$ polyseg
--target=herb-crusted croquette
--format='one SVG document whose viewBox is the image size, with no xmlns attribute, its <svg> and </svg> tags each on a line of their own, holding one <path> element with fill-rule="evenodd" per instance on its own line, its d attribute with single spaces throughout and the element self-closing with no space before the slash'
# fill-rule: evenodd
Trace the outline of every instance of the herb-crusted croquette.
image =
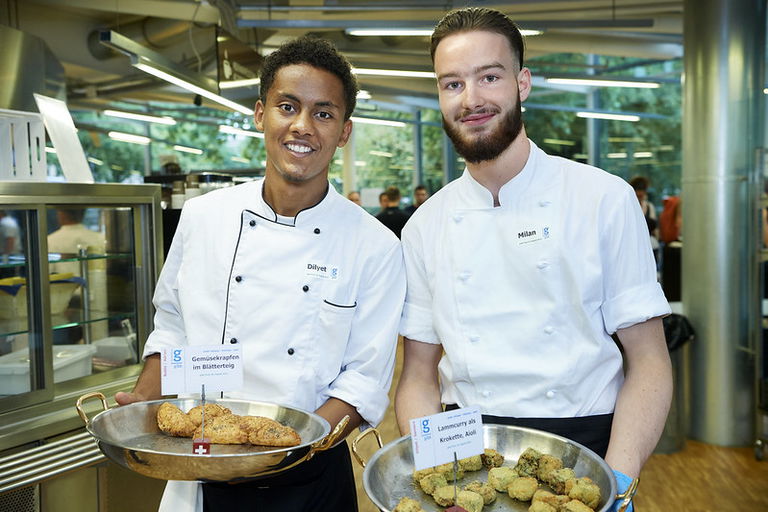
<svg viewBox="0 0 768 512">
<path fill-rule="evenodd" d="M 490 449 L 486 448 L 481 456 L 482 463 L 486 468 L 490 469 L 496 467 L 501 467 L 504 461 L 504 457 L 501 453 L 494 449 Z"/>
<path fill-rule="evenodd" d="M 420 487 L 426 494 L 433 495 L 436 489 L 440 487 L 448 485 L 448 483 L 446 479 L 442 473 L 432 473 L 423 477 L 419 482 Z"/>
<path fill-rule="evenodd" d="M 566 494 L 565 487 L 567 481 L 575 478 L 575 472 L 570 468 L 564 468 L 550 472 L 550 477 L 549 484 L 555 493 L 560 494 Z"/>
<path fill-rule="evenodd" d="M 521 454 L 515 467 L 515 468 L 520 476 L 536 477 L 539 464 L 539 460 L 542 455 L 539 451 L 529 447 Z"/>
<path fill-rule="evenodd" d="M 459 466 L 465 471 L 477 471 L 481 470 L 483 466 L 481 456 L 479 455 L 472 456 L 458 460 Z"/>
<path fill-rule="evenodd" d="M 561 459 L 550 455 L 544 454 L 539 459 L 536 477 L 541 481 L 547 483 L 549 482 L 550 473 L 555 470 L 562 469 L 563 467 L 563 463 Z"/>
<path fill-rule="evenodd" d="M 443 464 L 435 467 L 435 472 L 442 473 L 445 477 L 448 482 L 451 482 L 463 478 L 464 474 L 464 471 L 460 464 L 457 464 L 456 472 L 454 472 L 454 463 L 449 463 Z"/>
<path fill-rule="evenodd" d="M 556 508 L 549 504 L 542 501 L 533 501 L 528 509 L 528 512 L 558 512 L 557 508 Z"/>
<path fill-rule="evenodd" d="M 590 507 L 578 500 L 571 500 L 564 505 L 560 510 L 563 512 L 594 512 L 594 510 Z"/>
<path fill-rule="evenodd" d="M 506 490 L 511 498 L 521 501 L 530 501 L 538 488 L 539 484 L 535 478 L 521 476 L 511 481 Z"/>
<path fill-rule="evenodd" d="M 468 512 L 481 512 L 484 505 L 484 502 L 482 496 L 475 492 L 463 490 L 458 492 L 455 504 L 463 508 Z"/>
<path fill-rule="evenodd" d="M 435 468 L 433 467 L 423 469 L 419 470 L 415 470 L 413 473 L 413 480 L 417 483 L 425 476 L 427 475 L 435 472 Z"/>
<path fill-rule="evenodd" d="M 407 497 L 403 497 L 396 506 L 393 510 L 393 512 L 424 512 L 419 502 L 411 498 Z"/>
<path fill-rule="evenodd" d="M 464 489 L 465 490 L 474 492 L 482 496 L 484 505 L 487 505 L 492 503 L 496 500 L 497 494 L 496 490 L 489 483 L 485 482 L 477 481 L 473 481 L 465 486 Z"/>
<path fill-rule="evenodd" d="M 589 477 L 582 477 L 566 481 L 565 491 L 570 498 L 578 500 L 593 509 L 599 505 L 601 497 L 599 486 L 592 481 Z"/>
<path fill-rule="evenodd" d="M 455 490 L 453 485 L 446 485 L 436 489 L 433 495 L 434 500 L 439 506 L 446 507 L 454 505 L 455 495 L 454 496 Z"/>
<path fill-rule="evenodd" d="M 512 480 L 519 477 L 516 471 L 512 467 L 502 466 L 504 467 L 493 468 L 488 471 L 488 483 L 495 489 L 500 492 L 506 492 L 508 487 Z"/>
</svg>

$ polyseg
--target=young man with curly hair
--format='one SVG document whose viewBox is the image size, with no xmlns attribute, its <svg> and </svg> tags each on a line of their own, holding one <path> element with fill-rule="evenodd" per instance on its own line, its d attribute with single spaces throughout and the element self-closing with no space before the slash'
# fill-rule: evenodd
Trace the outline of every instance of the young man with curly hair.
<svg viewBox="0 0 768 512">
<path fill-rule="evenodd" d="M 255 109 L 256 128 L 264 133 L 267 161 L 264 179 L 205 194 L 186 203 L 155 293 L 155 327 L 144 348 L 145 367 L 133 392 L 115 395 L 120 404 L 160 398 L 159 351 L 164 347 L 240 343 L 244 359 L 244 388 L 222 397 L 272 402 L 317 413 L 334 426 L 346 415 L 351 418 L 344 435 L 363 423 L 379 424 L 386 410 L 394 363 L 398 324 L 405 291 L 404 269 L 398 239 L 377 220 L 338 193 L 328 182 L 328 168 L 337 148 L 345 145 L 350 135 L 357 88 L 349 63 L 328 41 L 305 37 L 286 43 L 265 59 L 261 75 L 261 93 Z M 316 453 L 312 459 L 278 475 L 241 483 L 169 482 L 160 511 L 357 511 L 356 490 L 346 441 L 330 449 Z"/>
</svg>

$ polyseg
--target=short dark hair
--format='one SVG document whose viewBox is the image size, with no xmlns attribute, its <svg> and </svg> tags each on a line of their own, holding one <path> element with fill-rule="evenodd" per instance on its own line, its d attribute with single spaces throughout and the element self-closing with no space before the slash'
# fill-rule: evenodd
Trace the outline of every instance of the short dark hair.
<svg viewBox="0 0 768 512">
<path fill-rule="evenodd" d="M 414 189 L 414 193 L 416 191 L 422 190 L 427 191 L 426 186 L 422 184 L 418 184 Z"/>
<path fill-rule="evenodd" d="M 345 120 L 349 120 L 356 105 L 356 98 L 358 91 L 358 84 L 351 70 L 351 66 L 348 61 L 330 41 L 312 36 L 303 36 L 283 44 L 275 51 L 266 57 L 260 73 L 260 100 L 266 104 L 267 93 L 273 84 L 277 72 L 284 66 L 306 64 L 331 73 L 339 78 L 343 85 L 345 100 Z"/>
<path fill-rule="evenodd" d="M 451 10 L 438 22 L 431 37 L 430 46 L 431 57 L 433 64 L 437 46 L 446 37 L 456 33 L 474 31 L 485 31 L 497 33 L 507 38 L 511 49 L 516 54 L 519 67 L 522 68 L 524 63 L 524 40 L 517 25 L 505 14 L 494 9 L 474 7 Z"/>
<path fill-rule="evenodd" d="M 635 176 L 630 180 L 630 184 L 634 190 L 647 191 L 649 184 L 649 179 L 644 176 Z"/>
<path fill-rule="evenodd" d="M 386 195 L 387 199 L 392 202 L 401 200 L 401 193 L 398 187 L 394 186 L 389 186 L 384 192 L 383 194 Z"/>
</svg>

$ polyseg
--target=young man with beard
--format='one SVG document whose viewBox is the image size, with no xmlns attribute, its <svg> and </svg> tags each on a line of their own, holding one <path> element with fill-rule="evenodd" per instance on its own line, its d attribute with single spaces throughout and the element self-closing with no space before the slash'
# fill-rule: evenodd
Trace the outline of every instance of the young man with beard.
<svg viewBox="0 0 768 512">
<path fill-rule="evenodd" d="M 338 193 L 328 182 L 328 168 L 337 148 L 345 145 L 351 132 L 357 85 L 348 62 L 329 42 L 309 37 L 287 42 L 266 58 L 261 71 L 261 93 L 255 109 L 255 127 L 264 133 L 267 161 L 264 179 L 213 192 L 187 201 L 156 289 L 154 328 L 144 349 L 145 366 L 132 393 L 117 393 L 118 404 L 160 398 L 160 349 L 193 345 L 234 344 L 242 345 L 244 388 L 220 395 L 226 398 L 272 402 L 314 412 L 335 427 L 346 414 L 351 418 L 344 435 L 364 422 L 374 425 L 380 422 L 386 409 L 394 365 L 398 325 L 406 288 L 401 250 L 397 238 L 368 213 Z M 278 475 L 245 482 L 169 482 L 159 509 L 163 512 L 235 511 L 328 512 L 357 510 L 356 489 L 347 444 L 343 442 Z"/>
<path fill-rule="evenodd" d="M 568 437 L 597 451 L 616 472 L 623 491 L 636 478 L 661 434 L 671 399 L 671 367 L 660 318 L 671 312 L 658 283 L 646 226 L 633 191 L 623 180 L 596 168 L 547 155 L 526 137 L 520 106 L 531 90 L 531 72 L 523 66 L 523 40 L 515 24 L 499 11 L 472 7 L 450 12 L 438 24 L 430 40 L 444 128 L 468 164 L 463 175 L 436 193 L 414 213 L 402 233 L 408 287 L 400 332 L 405 338 L 404 365 L 396 396 L 396 411 L 401 432 L 409 431 L 409 419 L 440 412 L 442 402 L 447 408 L 479 406 L 487 421 L 532 427 Z M 625 376 L 620 349 L 610 336 L 615 333 L 621 342 L 627 363 Z"/>
</svg>

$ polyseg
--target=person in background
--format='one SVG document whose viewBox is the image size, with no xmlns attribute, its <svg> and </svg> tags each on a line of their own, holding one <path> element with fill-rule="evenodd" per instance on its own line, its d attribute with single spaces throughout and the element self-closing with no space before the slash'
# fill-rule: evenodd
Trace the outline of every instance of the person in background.
<svg viewBox="0 0 768 512">
<path fill-rule="evenodd" d="M 375 217 L 388 228 L 399 238 L 402 230 L 409 217 L 404 211 L 399 208 L 401 197 L 400 189 L 395 186 L 390 186 L 383 192 L 386 202 L 382 204 L 383 208 Z"/>
<path fill-rule="evenodd" d="M 379 195 L 379 199 L 380 209 L 379 213 L 383 212 L 387 209 L 388 205 L 388 200 L 386 191 L 382 191 Z"/>
<path fill-rule="evenodd" d="M 360 193 L 357 191 L 353 191 L 348 192 L 347 197 L 348 199 L 359 206 L 362 206 Z"/>
<path fill-rule="evenodd" d="M 659 253 L 660 249 L 659 240 L 658 220 L 655 206 L 648 198 L 649 179 L 643 176 L 635 176 L 630 180 L 630 184 L 634 190 L 641 207 L 641 210 L 645 218 L 649 233 L 651 244 L 656 261 L 659 262 Z"/>
<path fill-rule="evenodd" d="M 662 212 L 659 216 L 659 228 L 660 242 L 667 244 L 680 240 L 682 224 L 682 209 L 681 198 L 678 196 L 670 196 L 664 199 Z"/>
<path fill-rule="evenodd" d="M 413 214 L 419 206 L 420 206 L 426 201 L 428 197 L 428 193 L 426 187 L 420 184 L 414 190 L 413 199 L 413 203 L 404 209 L 404 210 L 409 216 Z"/>
<path fill-rule="evenodd" d="M 340 195 L 328 181 L 328 169 L 337 148 L 346 145 L 351 132 L 357 85 L 348 62 L 330 42 L 308 36 L 286 42 L 266 58 L 262 68 L 260 97 L 255 106 L 255 127 L 264 134 L 267 162 L 263 179 L 207 193 L 187 201 L 156 288 L 154 329 L 144 346 L 145 365 L 133 391 L 114 396 L 119 404 L 161 398 L 160 354 L 161 349 L 218 343 L 243 347 L 244 389 L 222 394 L 224 398 L 266 401 L 316 413 L 335 426 L 346 416 L 351 417 L 343 436 L 363 424 L 378 425 L 388 405 L 388 393 L 393 373 L 399 320 L 405 293 L 405 277 L 399 240 L 364 210 Z M 160 511 L 353 512 L 357 510 L 356 488 L 347 444 L 343 441 L 294 468 L 271 477 L 240 483 L 168 482 Z"/>
<path fill-rule="evenodd" d="M 478 406 L 488 422 L 532 427 L 568 437 L 599 453 L 616 472 L 621 492 L 627 490 L 656 445 L 663 430 L 672 395 L 672 373 L 661 318 L 671 312 L 657 279 L 647 228 L 633 191 L 624 180 L 593 167 L 546 154 L 527 138 L 520 107 L 531 91 L 531 73 L 523 66 L 524 46 L 520 31 L 506 15 L 494 9 L 470 8 L 451 11 L 438 23 L 430 41 L 444 128 L 467 165 L 464 174 L 438 191 L 414 213 L 401 233 L 408 285 L 400 332 L 404 337 L 404 363 L 394 402 L 401 433 L 409 432 L 409 420 L 456 407 Z M 612 334 L 619 336 L 627 366 Z"/>
</svg>

